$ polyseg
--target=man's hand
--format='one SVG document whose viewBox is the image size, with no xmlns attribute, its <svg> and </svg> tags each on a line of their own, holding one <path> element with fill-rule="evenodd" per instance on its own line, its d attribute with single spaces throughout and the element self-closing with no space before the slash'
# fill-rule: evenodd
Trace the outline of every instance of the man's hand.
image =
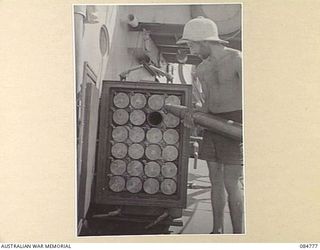
<svg viewBox="0 0 320 250">
<path fill-rule="evenodd" d="M 195 126 L 193 117 L 193 113 L 191 110 L 190 112 L 186 112 L 182 121 L 182 123 L 183 123 L 185 127 L 190 128 L 196 127 Z"/>
<path fill-rule="evenodd" d="M 207 113 L 209 112 L 208 107 L 206 104 L 206 103 L 197 102 L 195 105 L 195 111 L 198 112 Z"/>
<path fill-rule="evenodd" d="M 196 112 L 209 113 L 208 106 L 207 107 L 206 103 L 197 102 L 196 104 L 195 102 L 194 110 L 189 112 L 186 112 L 182 121 L 185 127 L 189 128 L 193 128 L 197 125 L 194 122 L 193 113 Z"/>
</svg>

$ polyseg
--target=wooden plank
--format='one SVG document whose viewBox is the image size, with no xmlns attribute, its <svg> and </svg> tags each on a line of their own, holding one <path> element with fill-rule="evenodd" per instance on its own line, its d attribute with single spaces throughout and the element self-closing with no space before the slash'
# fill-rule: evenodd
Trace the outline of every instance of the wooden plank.
<svg viewBox="0 0 320 250">
<path fill-rule="evenodd" d="M 81 164 L 82 156 L 83 148 L 82 150 L 83 145 L 84 129 L 84 123 L 83 123 L 85 111 L 85 104 L 84 106 L 86 95 L 86 87 L 88 83 L 90 83 L 94 85 L 96 85 L 97 76 L 96 75 L 88 64 L 88 62 L 84 62 L 83 77 L 81 88 L 79 92 L 77 92 L 77 101 L 76 99 L 77 105 L 77 178 L 79 179 L 81 171 Z M 78 186 L 78 193 L 79 191 L 79 184 Z"/>
<path fill-rule="evenodd" d="M 129 25 L 129 29 L 132 31 L 143 31 L 144 29 L 153 34 L 168 35 L 177 34 L 181 36 L 182 36 L 184 25 L 180 24 L 173 24 L 153 23 L 149 23 L 139 22 L 139 23 L 138 27 L 134 28 Z"/>
<path fill-rule="evenodd" d="M 170 63 L 180 63 L 177 61 L 176 54 L 163 53 L 163 56 L 166 61 Z M 189 55 L 191 56 L 188 56 L 187 62 L 184 64 L 188 64 L 197 65 L 201 63 L 201 59 L 195 56 Z"/>
<path fill-rule="evenodd" d="M 99 92 L 95 85 L 96 77 L 89 67 L 85 67 L 84 76 L 84 80 L 82 85 L 82 89 L 81 114 L 78 118 L 79 125 L 78 132 L 79 135 L 77 156 L 78 160 L 77 172 L 78 201 L 77 205 L 78 211 L 78 224 L 81 225 L 81 220 L 85 218 L 91 201 L 91 191 L 93 180 L 95 163 L 97 132 L 99 100 Z"/>
<path fill-rule="evenodd" d="M 91 191 L 93 180 L 94 175 L 95 159 L 96 143 L 97 135 L 98 113 L 99 97 L 99 92 L 97 88 L 89 82 L 86 89 L 85 113 L 84 118 L 84 132 L 82 152 L 81 166 L 81 170 L 80 177 L 78 181 L 79 186 L 78 203 L 78 214 L 79 218 L 85 218 L 90 204 L 91 198 Z"/>
</svg>

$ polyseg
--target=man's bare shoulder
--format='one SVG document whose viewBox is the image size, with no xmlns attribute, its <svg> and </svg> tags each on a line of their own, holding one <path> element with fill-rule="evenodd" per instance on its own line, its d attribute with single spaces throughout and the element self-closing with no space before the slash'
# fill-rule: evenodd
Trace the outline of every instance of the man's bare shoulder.
<svg viewBox="0 0 320 250">
<path fill-rule="evenodd" d="M 226 48 L 226 50 L 227 56 L 224 58 L 225 60 L 222 59 L 224 65 L 226 64 L 230 66 L 228 67 L 233 67 L 234 70 L 238 72 L 241 71 L 242 65 L 242 54 L 239 50 L 228 48 Z"/>
<path fill-rule="evenodd" d="M 234 49 L 226 47 L 225 49 L 226 55 L 226 60 L 227 58 L 234 59 L 240 59 L 240 60 L 242 59 L 242 55 L 241 51 Z"/>
</svg>

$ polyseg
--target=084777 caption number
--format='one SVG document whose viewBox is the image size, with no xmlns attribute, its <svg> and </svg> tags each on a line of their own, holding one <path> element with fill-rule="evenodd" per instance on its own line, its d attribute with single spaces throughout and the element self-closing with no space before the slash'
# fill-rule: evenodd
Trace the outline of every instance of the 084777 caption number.
<svg viewBox="0 0 320 250">
<path fill-rule="evenodd" d="M 312 248 L 310 249 L 314 248 L 318 248 L 318 244 L 307 244 L 304 243 L 299 245 L 300 247 L 300 248 L 306 249 L 304 248 Z"/>
</svg>

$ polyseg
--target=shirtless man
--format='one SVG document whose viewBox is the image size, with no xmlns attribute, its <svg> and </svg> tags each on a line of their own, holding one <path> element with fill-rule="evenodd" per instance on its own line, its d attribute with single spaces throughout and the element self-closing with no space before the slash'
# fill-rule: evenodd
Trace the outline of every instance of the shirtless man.
<svg viewBox="0 0 320 250">
<path fill-rule="evenodd" d="M 218 35 L 218 30 L 216 24 L 211 20 L 203 17 L 199 17 L 189 21 L 184 28 L 183 37 L 177 42 L 178 44 L 187 43 L 190 49 L 191 54 L 199 56 L 203 62 L 197 67 L 196 74 L 201 84 L 204 96 L 204 102 L 201 108 L 203 112 L 210 113 L 225 119 L 237 122 L 242 123 L 242 75 L 241 62 L 242 60 L 240 51 L 225 47 L 226 41 L 220 39 Z M 200 147 L 200 151 L 199 158 L 206 160 L 209 168 L 209 176 L 212 188 L 211 192 L 211 196 L 214 224 L 212 233 L 223 233 L 223 217 L 226 200 L 225 189 L 228 195 L 228 201 L 234 234 L 243 233 L 243 200 L 240 188 L 239 179 L 243 172 L 242 151 L 242 143 L 215 133 L 205 130 L 203 137 L 202 147 Z"/>
</svg>

